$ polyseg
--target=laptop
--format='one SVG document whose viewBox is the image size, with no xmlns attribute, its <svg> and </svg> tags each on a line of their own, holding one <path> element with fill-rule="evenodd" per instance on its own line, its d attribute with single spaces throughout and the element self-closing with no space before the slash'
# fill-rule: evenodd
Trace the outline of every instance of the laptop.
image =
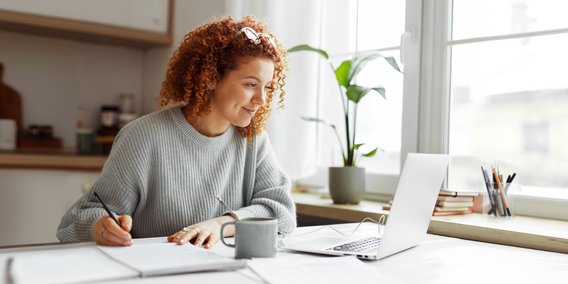
<svg viewBox="0 0 568 284">
<path fill-rule="evenodd" d="M 404 164 L 386 223 L 381 237 L 379 237 L 379 230 L 372 232 L 365 236 L 359 235 L 357 239 L 336 238 L 330 237 L 292 243 L 283 247 L 294 251 L 332 255 L 355 255 L 360 259 L 378 260 L 416 246 L 423 240 L 426 234 L 438 194 L 445 176 L 450 159 L 448 155 L 409 153 Z"/>
</svg>

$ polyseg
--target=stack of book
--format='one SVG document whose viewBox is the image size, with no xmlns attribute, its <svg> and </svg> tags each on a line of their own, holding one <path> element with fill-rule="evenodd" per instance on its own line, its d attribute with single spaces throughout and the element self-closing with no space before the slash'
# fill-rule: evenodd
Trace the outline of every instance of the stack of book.
<svg viewBox="0 0 568 284">
<path fill-rule="evenodd" d="M 475 212 L 481 212 L 482 208 L 482 196 L 477 192 L 455 191 L 450 191 L 442 189 L 439 193 L 437 199 L 435 208 L 432 215 L 435 216 L 441 216 L 456 215 L 469 214 Z M 392 201 L 391 199 L 388 204 L 383 205 L 382 209 L 387 211 L 391 209 Z"/>
<path fill-rule="evenodd" d="M 438 196 L 433 214 L 433 216 L 441 216 L 454 215 L 469 214 L 479 210 L 476 207 L 480 207 L 478 203 L 480 202 L 479 193 L 477 192 L 451 191 L 445 190 L 441 190 Z"/>
</svg>

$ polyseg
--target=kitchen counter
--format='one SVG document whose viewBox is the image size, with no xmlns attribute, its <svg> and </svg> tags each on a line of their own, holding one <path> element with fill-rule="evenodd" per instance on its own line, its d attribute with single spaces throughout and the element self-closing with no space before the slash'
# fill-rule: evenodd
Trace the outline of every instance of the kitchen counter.
<svg viewBox="0 0 568 284">
<path fill-rule="evenodd" d="M 63 149 L 61 150 L 29 151 L 22 151 L 18 150 L 14 151 L 0 151 L 0 168 L 23 168 L 46 169 L 84 170 L 91 171 L 100 171 L 105 163 L 107 156 L 99 155 L 85 155 L 76 153 L 74 150 L 68 149 Z"/>
</svg>

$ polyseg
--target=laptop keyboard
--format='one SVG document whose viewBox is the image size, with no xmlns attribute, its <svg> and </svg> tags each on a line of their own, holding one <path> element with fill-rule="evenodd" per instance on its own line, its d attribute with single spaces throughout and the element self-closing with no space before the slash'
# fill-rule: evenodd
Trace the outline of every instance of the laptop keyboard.
<svg viewBox="0 0 568 284">
<path fill-rule="evenodd" d="M 365 251 L 378 248 L 378 247 L 380 243 L 380 239 L 377 237 L 371 237 L 367 238 L 348 243 L 343 244 L 339 246 L 333 247 L 332 250 L 337 251 L 345 251 L 350 252 Z"/>
</svg>

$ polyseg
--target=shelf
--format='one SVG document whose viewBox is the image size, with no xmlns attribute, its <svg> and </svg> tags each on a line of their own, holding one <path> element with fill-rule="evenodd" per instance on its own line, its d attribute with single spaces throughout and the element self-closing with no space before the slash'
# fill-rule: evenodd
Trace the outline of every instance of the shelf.
<svg viewBox="0 0 568 284">
<path fill-rule="evenodd" d="M 521 216 L 514 216 L 510 218 L 496 218 L 484 216 L 480 214 L 469 214 L 467 215 L 445 216 L 432 217 L 427 233 L 466 239 L 543 250 L 564 253 L 568 253 L 568 221 Z M 330 198 L 321 198 L 315 194 L 297 193 L 291 194 L 296 204 L 297 214 L 321 218 L 332 219 L 342 222 L 359 222 L 367 217 L 377 220 L 381 214 L 388 216 L 388 211 L 382 210 L 384 203 L 371 201 L 363 201 L 357 205 L 343 205 L 333 204 Z"/>
<path fill-rule="evenodd" d="M 0 9 L 0 29 L 9 31 L 54 37 L 78 40 L 82 41 L 142 48 L 166 46 L 170 46 L 172 41 L 171 30 L 171 19 L 169 19 L 169 27 L 167 33 L 154 32 L 131 28 L 102 24 L 98 23 L 33 14 L 3 10 Z M 172 13 L 172 4 L 170 2 L 169 12 L 171 18 Z"/>
<path fill-rule="evenodd" d="M 63 151 L 37 152 L 0 151 L 0 168 L 19 168 L 42 169 L 82 170 L 87 171 L 100 171 L 102 168 L 107 158 L 106 156 L 88 155 L 79 155 L 71 151 L 61 150 Z"/>
</svg>

